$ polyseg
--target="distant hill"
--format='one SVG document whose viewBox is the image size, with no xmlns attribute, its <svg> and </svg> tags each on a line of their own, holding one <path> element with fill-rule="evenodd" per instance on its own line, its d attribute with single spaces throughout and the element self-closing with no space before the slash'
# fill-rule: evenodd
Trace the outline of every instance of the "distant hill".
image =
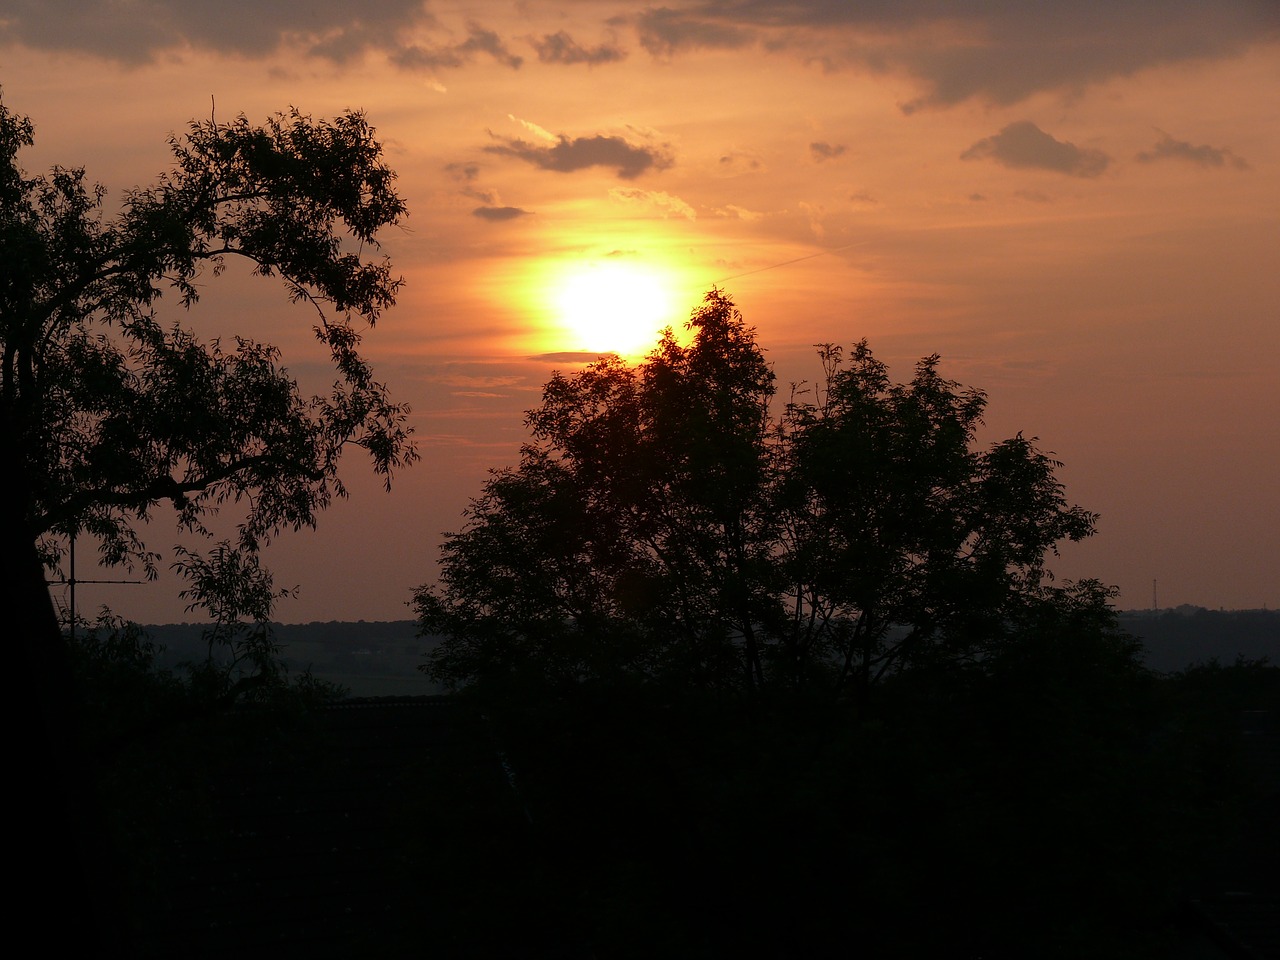
<svg viewBox="0 0 1280 960">
<path fill-rule="evenodd" d="M 436 638 L 419 636 L 416 620 L 368 621 L 361 620 L 274 625 L 275 637 L 282 647 L 285 661 L 293 673 L 310 669 L 315 676 L 340 684 L 356 696 L 435 694 L 445 692 L 417 669 L 436 642 Z M 1272 665 L 1280 665 L 1280 611 L 1262 610 L 1223 611 L 1183 605 L 1175 609 L 1121 611 L 1120 622 L 1127 632 L 1143 641 L 1145 664 L 1159 672 L 1171 672 L 1214 659 L 1228 665 L 1240 657 L 1253 660 L 1266 658 Z M 144 625 L 149 636 L 165 648 L 160 665 L 170 667 L 206 656 L 202 623 Z"/>
<path fill-rule="evenodd" d="M 1151 669 L 1163 672 L 1179 671 L 1190 665 L 1215 659 L 1226 666 L 1241 658 L 1252 660 L 1266 659 L 1273 665 L 1280 665 L 1280 610 L 1213 610 L 1187 605 L 1171 609 L 1121 611 L 1120 620 L 1124 630 L 1143 641 L 1145 662 Z"/>
<path fill-rule="evenodd" d="M 419 636 L 417 621 L 361 621 L 351 622 L 335 621 L 300 624 L 273 624 L 275 638 L 282 648 L 283 658 L 292 674 L 310 670 L 316 677 L 343 685 L 355 696 L 431 695 L 445 692 L 417 669 L 436 640 Z M 148 635 L 165 649 L 160 661 L 163 667 L 173 668 L 185 661 L 202 659 L 208 652 L 202 635 L 208 625 L 198 623 L 143 625 Z"/>
</svg>

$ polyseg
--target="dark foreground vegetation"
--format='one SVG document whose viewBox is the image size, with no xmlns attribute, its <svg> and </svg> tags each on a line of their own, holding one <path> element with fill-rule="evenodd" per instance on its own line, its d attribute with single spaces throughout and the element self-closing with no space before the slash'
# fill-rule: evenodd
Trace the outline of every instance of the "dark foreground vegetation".
<svg viewBox="0 0 1280 960">
<path fill-rule="evenodd" d="M 1276 853 L 1276 825 L 1246 818 L 1260 786 L 1240 763 L 1240 734 L 1232 700 L 1262 694 L 1280 696 L 1276 670 L 1265 677 L 1246 668 L 1167 680 L 1059 673 L 1063 664 L 1051 655 L 1039 663 L 1012 664 L 994 676 L 919 678 L 887 685 L 876 717 L 853 725 L 844 711 L 826 704 L 718 704 L 696 696 L 674 701 L 651 690 L 590 687 L 509 711 L 496 721 L 529 823 L 527 845 L 500 848 L 497 863 L 476 862 L 466 841 L 437 851 L 455 858 L 457 876 L 471 879 L 446 890 L 457 944 L 470 945 L 479 930 L 498 948 L 517 950 L 527 928 L 496 919 L 520 917 L 543 936 L 589 945 L 596 956 L 959 957 L 1170 957 L 1187 938 L 1177 911 L 1211 884 L 1208 874 L 1231 844 L 1267 844 L 1269 855 L 1254 847 L 1254 882 L 1261 881 Z"/>
<path fill-rule="evenodd" d="M 1130 665 L 1113 649 L 1083 649 L 1066 639 L 980 670 L 915 671 L 882 685 L 872 710 L 857 721 L 840 701 L 778 696 L 739 697 L 625 682 L 473 689 L 407 721 L 385 700 L 357 726 L 320 698 L 289 695 L 232 710 L 193 710 L 195 691 L 134 661 L 97 674 L 85 727 L 115 881 L 112 935 L 136 956 L 217 956 L 912 957 L 1179 957 L 1204 934 L 1189 903 L 1230 889 L 1275 896 L 1277 772 L 1254 757 L 1241 716 L 1280 701 L 1280 670 L 1255 663 L 1203 666 L 1161 678 Z"/>
</svg>

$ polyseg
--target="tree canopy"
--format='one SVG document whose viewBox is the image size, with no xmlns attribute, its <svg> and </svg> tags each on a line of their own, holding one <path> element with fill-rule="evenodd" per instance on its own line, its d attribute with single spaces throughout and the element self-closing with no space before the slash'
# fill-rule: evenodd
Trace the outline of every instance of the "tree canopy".
<svg viewBox="0 0 1280 960">
<path fill-rule="evenodd" d="M 862 700 L 878 677 L 913 663 L 982 661 L 1045 611 L 1106 610 L 1110 592 L 1095 583 L 1053 585 L 1044 559 L 1062 542 L 1091 535 L 1096 516 L 1067 502 L 1053 458 L 1021 434 L 980 449 L 975 440 L 987 396 L 942 377 L 938 356 L 922 359 L 909 383 L 894 383 L 864 340 L 849 353 L 830 345 L 820 349 L 821 375 L 814 384 L 799 384 L 776 412 L 774 376 L 754 335 L 728 296 L 714 289 L 688 322 L 692 342 L 683 346 L 670 331 L 640 365 L 606 357 L 571 375 L 556 373 L 526 420 L 531 436 L 516 467 L 495 471 L 467 512 L 464 529 L 446 536 L 439 584 L 421 587 L 414 600 L 424 632 L 443 636 L 426 669 L 454 684 L 521 673 L 555 681 L 604 676 L 678 677 L 695 685 L 748 689 L 821 683 Z"/>
<path fill-rule="evenodd" d="M 153 577 L 161 556 L 147 541 L 159 506 L 172 505 L 180 533 L 208 536 L 211 515 L 232 509 L 239 518 L 235 539 L 220 546 L 214 559 L 231 549 L 246 559 L 219 568 L 262 574 L 252 557 L 263 543 L 284 530 L 314 525 L 319 512 L 345 491 L 338 473 L 339 456 L 348 446 L 362 446 L 384 478 L 416 459 L 404 405 L 394 402 L 361 353 L 362 336 L 394 301 L 401 282 L 379 251 L 379 235 L 407 215 L 373 128 L 358 110 L 320 122 L 294 109 L 255 126 L 246 119 L 194 121 L 183 136 L 170 138 L 174 164 L 150 186 L 129 190 L 109 209 L 104 188 L 89 181 L 83 168 L 55 167 L 48 174 L 30 175 L 19 165 L 18 153 L 34 143 L 33 124 L 0 102 L 0 406 L 12 471 L 25 471 L 16 508 L 26 536 L 37 538 L 44 563 L 57 565 L 69 536 L 88 535 L 96 541 L 104 563 L 137 566 Z M 164 303 L 190 309 L 231 260 L 239 259 L 260 276 L 280 278 L 291 301 L 309 306 L 313 333 L 329 354 L 336 376 L 327 394 L 306 397 L 284 365 L 278 348 L 249 336 L 205 340 Z M 210 578 L 200 553 L 179 553 L 176 565 L 194 581 L 189 597 L 212 610 L 229 604 L 210 593 L 245 588 L 242 577 Z"/>
<path fill-rule="evenodd" d="M 362 446 L 384 478 L 416 459 L 404 406 L 393 401 L 360 352 L 362 335 L 394 301 L 401 282 L 379 251 L 379 235 L 407 214 L 372 127 L 358 110 L 319 122 L 294 109 L 253 125 L 246 118 L 192 123 L 184 135 L 170 138 L 173 165 L 149 186 L 125 191 L 116 203 L 78 167 L 55 166 L 46 174 L 28 174 L 18 156 L 34 144 L 34 124 L 0 101 L 0 426 L 7 496 L 0 505 L 0 552 L 5 558 L 4 605 L 22 679 L 10 726 L 19 732 L 12 765 L 21 781 L 19 817 L 42 842 L 37 856 L 22 860 L 31 900 L 22 909 L 47 908 L 48 890 L 57 890 L 64 939 L 82 936 L 100 950 L 118 918 L 105 902 L 117 881 L 95 806 L 83 725 L 92 724 L 94 691 L 86 692 L 56 618 L 46 581 L 46 567 L 57 568 L 71 536 L 96 540 L 103 563 L 129 565 L 155 576 L 161 556 L 153 546 L 163 505 L 172 505 L 182 546 L 175 563 L 187 579 L 186 598 L 222 621 L 212 639 L 232 646 L 233 663 L 201 674 L 213 696 L 224 700 L 279 678 L 274 648 L 262 622 L 241 631 L 243 619 L 266 620 L 276 592 L 258 560 L 259 546 L 284 530 L 309 525 L 343 488 L 337 471 L 340 454 L 350 445 Z M 322 396 L 305 396 L 273 346 L 248 336 L 205 340 L 182 319 L 224 267 L 236 259 L 283 282 L 289 299 L 310 309 L 311 327 L 336 370 L 332 387 Z M 205 554 L 199 547 L 219 510 L 239 521 L 234 535 Z M 130 667 L 149 665 L 146 647 L 125 636 Z"/>
</svg>

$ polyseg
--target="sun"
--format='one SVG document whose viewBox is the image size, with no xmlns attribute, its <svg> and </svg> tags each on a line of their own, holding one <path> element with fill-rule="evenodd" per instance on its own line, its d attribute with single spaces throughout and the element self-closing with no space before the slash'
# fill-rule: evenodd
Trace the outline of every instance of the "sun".
<svg viewBox="0 0 1280 960">
<path fill-rule="evenodd" d="M 673 279 L 668 273 L 649 265 L 626 261 L 607 261 L 567 266 L 550 286 L 551 311 L 568 349 L 634 356 L 645 353 L 657 343 L 663 328 L 675 324 L 679 312 Z"/>
</svg>

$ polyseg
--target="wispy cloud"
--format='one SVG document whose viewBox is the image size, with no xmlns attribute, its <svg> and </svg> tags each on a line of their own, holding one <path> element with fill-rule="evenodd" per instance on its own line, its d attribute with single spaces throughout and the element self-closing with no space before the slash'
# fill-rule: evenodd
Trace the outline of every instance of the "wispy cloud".
<svg viewBox="0 0 1280 960">
<path fill-rule="evenodd" d="M 734 23 L 732 10 L 723 13 L 716 9 L 718 4 L 706 4 L 709 15 L 692 14 L 666 7 L 651 8 L 634 18 L 634 24 L 641 44 L 652 56 L 669 57 L 679 52 L 701 49 L 737 49 L 753 44 L 757 34 L 752 30 Z"/>
<path fill-rule="evenodd" d="M 749 222 L 760 220 L 765 215 L 761 212 L 755 211 L 732 204 L 728 204 L 721 208 L 718 208 L 714 211 L 717 216 Z"/>
<path fill-rule="evenodd" d="M 810 154 L 815 161 L 820 162 L 837 158 L 846 153 L 846 147 L 842 144 L 833 144 L 825 142 L 813 142 L 809 144 Z"/>
<path fill-rule="evenodd" d="M 396 50 L 391 56 L 392 62 L 405 69 L 428 69 L 457 68 L 473 62 L 477 54 L 486 54 L 499 63 L 516 70 L 523 64 L 523 58 L 510 52 L 498 34 L 473 22 L 468 24 L 468 38 L 456 44 L 434 45 L 411 44 Z"/>
<path fill-rule="evenodd" d="M 524 119 L 518 118 L 511 114 L 508 114 L 508 118 L 522 127 L 540 139 L 547 142 L 554 143 L 557 141 L 557 137 L 546 129 L 535 123 Z"/>
<path fill-rule="evenodd" d="M 1010 123 L 997 134 L 977 141 L 960 155 L 963 160 L 989 159 L 1010 168 L 1043 169 L 1079 177 L 1091 178 L 1100 175 L 1109 164 L 1109 157 L 1100 150 L 1081 148 L 1070 142 L 1058 140 L 1028 120 Z"/>
<path fill-rule="evenodd" d="M 1203 144 L 1195 145 L 1187 141 L 1176 140 L 1163 131 L 1157 131 L 1160 135 L 1160 139 L 1151 150 L 1138 153 L 1136 158 L 1139 162 L 1150 163 L 1165 160 L 1178 160 L 1191 163 L 1204 168 L 1218 168 L 1229 167 L 1241 171 L 1249 169 L 1249 164 L 1242 158 L 1236 155 L 1229 148 L 1221 148 Z"/>
<path fill-rule="evenodd" d="M 690 220 L 695 220 L 697 215 L 695 209 L 682 199 L 662 191 L 650 191 L 637 188 L 612 188 L 609 192 L 613 199 L 629 203 L 644 205 L 661 213 L 664 218 L 674 215 L 684 217 Z"/>
<path fill-rule="evenodd" d="M 562 30 L 552 34 L 545 34 L 540 38 L 530 37 L 529 41 L 534 48 L 541 62 L 569 65 L 584 64 L 592 66 L 621 61 L 628 55 L 614 42 L 606 42 L 590 48 L 582 46 L 566 32 Z"/>
<path fill-rule="evenodd" d="M 758 172 L 764 168 L 764 163 L 758 154 L 752 150 L 735 148 L 718 157 L 718 168 L 720 172 L 731 175 L 749 172 Z"/>
<path fill-rule="evenodd" d="M 479 165 L 473 162 L 452 162 L 445 165 L 444 169 L 453 179 L 463 182 L 472 182 L 476 180 L 479 174 Z"/>
</svg>

